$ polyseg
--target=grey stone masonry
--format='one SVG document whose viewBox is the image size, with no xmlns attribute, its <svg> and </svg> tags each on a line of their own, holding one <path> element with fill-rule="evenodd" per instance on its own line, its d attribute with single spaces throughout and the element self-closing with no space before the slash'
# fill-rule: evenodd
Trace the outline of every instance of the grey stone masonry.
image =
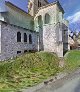
<svg viewBox="0 0 80 92">
<path fill-rule="evenodd" d="M 15 57 L 17 54 L 21 54 L 28 51 L 28 52 L 35 51 L 43 51 L 47 52 L 56 53 L 59 57 L 63 57 L 64 55 L 68 50 L 68 28 L 69 22 L 63 18 L 64 12 L 64 11 L 59 1 L 55 1 L 52 3 L 48 3 L 48 1 L 46 0 L 28 0 L 28 13 L 27 13 L 21 9 L 10 2 L 9 1 L 4 4 L 6 4 L 7 12 L 2 13 L 1 11 L 0 16 L 0 50 L 0 61 L 3 60 Z M 6 22 L 1 22 L 4 21 Z"/>
<path fill-rule="evenodd" d="M 17 26 L 13 25 L 0 21 L 0 49 L 1 47 L 0 52 L 0 61 L 3 60 L 15 57 L 17 54 L 18 53 L 24 53 L 26 51 L 31 51 L 32 50 L 37 51 L 38 47 L 38 34 L 35 32 L 31 30 L 25 29 L 22 28 Z M 21 42 L 17 42 L 17 32 L 20 32 L 21 34 Z M 27 35 L 27 42 L 24 42 L 24 33 L 28 34 Z M 32 37 L 32 42 L 30 45 L 29 40 L 29 35 L 33 36 Z"/>
</svg>

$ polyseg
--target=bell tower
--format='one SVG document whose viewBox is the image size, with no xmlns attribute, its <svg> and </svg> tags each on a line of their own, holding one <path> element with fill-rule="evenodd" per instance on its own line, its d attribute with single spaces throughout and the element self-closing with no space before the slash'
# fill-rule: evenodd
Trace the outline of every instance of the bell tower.
<svg viewBox="0 0 80 92">
<path fill-rule="evenodd" d="M 34 16 L 37 11 L 40 7 L 44 6 L 49 3 L 46 1 L 48 0 L 28 0 L 28 13 L 32 16 Z"/>
<path fill-rule="evenodd" d="M 39 0 L 28 0 L 28 13 L 32 16 L 34 16 L 38 8 L 37 5 L 37 1 Z"/>
</svg>

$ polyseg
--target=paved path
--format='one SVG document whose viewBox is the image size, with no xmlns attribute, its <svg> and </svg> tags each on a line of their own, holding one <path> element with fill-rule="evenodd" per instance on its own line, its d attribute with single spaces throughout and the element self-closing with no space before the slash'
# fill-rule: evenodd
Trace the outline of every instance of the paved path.
<svg viewBox="0 0 80 92">
<path fill-rule="evenodd" d="M 70 74 L 66 76 L 61 79 L 57 79 L 56 81 L 51 82 L 48 84 L 43 85 L 45 84 L 43 83 L 38 86 L 34 87 L 31 87 L 33 88 L 23 90 L 22 92 L 80 92 L 80 69 L 79 69 L 73 73 Z"/>
<path fill-rule="evenodd" d="M 48 85 L 47 85 L 44 87 L 34 92 L 80 92 L 80 70 L 76 71 L 75 73 L 68 76 L 62 79 L 57 81 L 54 83 L 54 82 Z"/>
</svg>

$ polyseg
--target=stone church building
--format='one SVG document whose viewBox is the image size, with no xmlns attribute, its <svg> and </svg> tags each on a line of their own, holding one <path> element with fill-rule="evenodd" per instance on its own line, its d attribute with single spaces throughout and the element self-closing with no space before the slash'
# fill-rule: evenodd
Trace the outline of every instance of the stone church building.
<svg viewBox="0 0 80 92">
<path fill-rule="evenodd" d="M 20 8 L 9 1 L 0 0 L 0 5 L 2 2 L 2 5 L 0 9 L 0 61 L 3 60 L 15 57 L 16 56 L 19 54 L 20 54 L 31 51 L 43 51 L 52 52 L 56 53 L 59 57 L 63 57 L 64 52 L 68 50 L 68 21 L 63 18 L 64 12 L 63 8 L 62 7 L 59 2 L 60 1 L 56 1 L 52 3 L 50 3 L 46 0 L 28 0 L 28 13 L 21 9 Z"/>
</svg>

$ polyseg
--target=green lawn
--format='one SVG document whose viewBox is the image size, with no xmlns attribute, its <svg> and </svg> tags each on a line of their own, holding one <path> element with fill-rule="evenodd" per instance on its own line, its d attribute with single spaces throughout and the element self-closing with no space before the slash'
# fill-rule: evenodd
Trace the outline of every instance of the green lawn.
<svg viewBox="0 0 80 92">
<path fill-rule="evenodd" d="M 0 92 L 15 92 L 24 88 L 26 88 L 36 85 L 41 82 L 50 77 L 51 76 L 53 76 L 60 71 L 59 64 L 59 57 L 58 59 L 57 55 L 51 53 L 45 52 L 38 52 L 34 53 L 27 53 L 23 55 L 19 56 L 18 57 L 13 59 L 14 60 L 9 60 L 4 62 L 0 62 Z M 70 71 L 71 71 L 80 67 L 80 51 L 76 50 L 72 51 L 70 51 L 64 56 L 65 64 L 65 69 L 63 70 Z"/>
<path fill-rule="evenodd" d="M 73 51 L 69 51 L 65 56 L 65 61 L 66 67 L 65 65 L 66 70 L 72 70 L 76 69 L 80 67 L 80 51 L 76 50 L 71 50 Z"/>
<path fill-rule="evenodd" d="M 16 92 L 18 90 L 29 87 L 33 86 L 41 82 L 45 79 L 46 79 L 51 76 L 53 76 L 57 73 L 59 72 L 59 61 L 58 57 L 54 54 L 45 52 L 38 52 L 34 53 L 27 53 L 23 55 L 13 59 L 14 60 L 10 60 L 3 62 L 0 63 L 0 92 Z"/>
</svg>

